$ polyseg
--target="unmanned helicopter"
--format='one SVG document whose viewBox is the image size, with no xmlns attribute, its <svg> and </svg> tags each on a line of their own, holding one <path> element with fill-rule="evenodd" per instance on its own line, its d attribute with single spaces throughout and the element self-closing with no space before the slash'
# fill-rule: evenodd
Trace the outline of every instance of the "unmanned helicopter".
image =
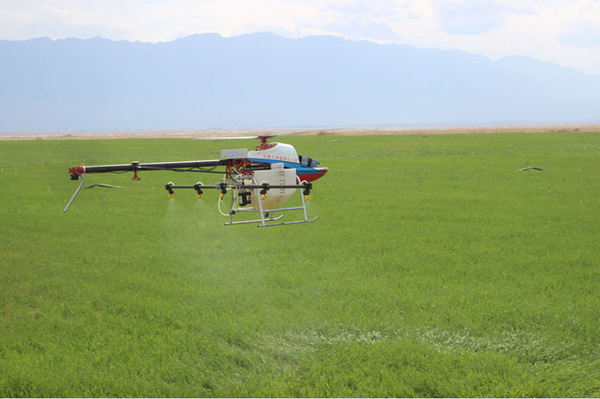
<svg viewBox="0 0 600 399">
<path fill-rule="evenodd" d="M 72 203 L 82 188 L 86 174 L 133 171 L 133 181 L 140 180 L 138 172 L 147 171 L 166 170 L 184 172 L 198 172 L 202 174 L 219 174 L 223 176 L 214 184 L 205 184 L 200 181 L 192 185 L 178 185 L 169 181 L 165 186 L 169 198 L 173 199 L 175 190 L 188 189 L 196 191 L 198 199 L 202 199 L 205 190 L 215 190 L 219 192 L 218 209 L 221 214 L 228 217 L 226 225 L 257 223 L 259 227 L 295 224 L 316 221 L 318 216 L 309 219 L 305 203 L 311 199 L 312 182 L 322 177 L 328 172 L 328 168 L 319 166 L 318 160 L 299 155 L 292 145 L 267 141 L 277 135 L 260 135 L 246 138 L 257 138 L 261 141 L 254 150 L 240 149 L 221 150 L 221 159 L 151 163 L 142 163 L 135 161 L 128 164 L 89 166 L 82 165 L 69 168 L 70 180 L 80 180 L 80 185 L 68 203 L 63 212 L 67 212 Z M 301 206 L 284 207 L 297 190 L 301 195 Z M 288 211 L 301 211 L 303 215 L 295 220 L 280 221 Z M 95 184 L 84 188 L 98 187 L 117 188 L 106 184 Z M 228 193 L 231 194 L 228 206 L 223 210 L 223 204 Z M 244 217 L 240 218 L 241 214 L 252 214 L 257 216 Z"/>
</svg>

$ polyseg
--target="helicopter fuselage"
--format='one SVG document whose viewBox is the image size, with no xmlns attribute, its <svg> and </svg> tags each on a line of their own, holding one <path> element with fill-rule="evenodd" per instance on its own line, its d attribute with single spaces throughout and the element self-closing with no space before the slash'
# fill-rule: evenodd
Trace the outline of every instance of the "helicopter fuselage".
<svg viewBox="0 0 600 399">
<path fill-rule="evenodd" d="M 318 179 L 323 176 L 328 172 L 328 168 L 318 166 L 318 161 L 307 157 L 299 156 L 292 145 L 281 143 L 272 143 L 270 144 L 257 146 L 256 150 L 252 151 L 248 151 L 247 156 L 248 161 L 252 164 L 283 164 L 284 169 L 296 169 L 296 174 L 301 181 L 311 182 Z"/>
</svg>

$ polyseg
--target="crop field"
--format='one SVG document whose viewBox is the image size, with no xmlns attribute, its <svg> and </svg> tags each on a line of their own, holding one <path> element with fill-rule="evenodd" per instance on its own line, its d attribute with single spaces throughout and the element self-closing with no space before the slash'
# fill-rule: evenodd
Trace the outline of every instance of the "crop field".
<svg viewBox="0 0 600 399">
<path fill-rule="evenodd" d="M 162 139 L 0 141 L 0 397 L 600 397 L 600 133 L 505 134 L 374 136 L 293 136 L 280 138 L 331 169 L 325 177 L 315 183 L 308 213 L 320 216 L 317 222 L 283 227 L 224 226 L 225 218 L 216 210 L 217 192 L 208 192 L 200 202 L 193 192 L 180 192 L 170 201 L 163 186 L 170 180 L 178 184 L 215 183 L 219 176 L 164 172 L 140 172 L 140 182 L 131 181 L 132 174 L 87 175 L 85 184 L 110 183 L 122 189 L 83 189 L 67 214 L 61 212 L 79 183 L 69 180 L 67 170 L 70 166 L 218 158 L 222 148 L 250 148 L 254 141 Z M 544 169 L 519 171 L 529 165 Z"/>
</svg>

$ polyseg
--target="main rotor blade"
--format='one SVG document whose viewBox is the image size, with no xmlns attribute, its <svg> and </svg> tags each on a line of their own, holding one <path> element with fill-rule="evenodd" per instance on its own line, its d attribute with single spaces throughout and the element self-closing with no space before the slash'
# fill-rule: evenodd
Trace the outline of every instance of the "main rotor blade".
<svg viewBox="0 0 600 399">
<path fill-rule="evenodd" d="M 250 135 L 238 136 L 234 136 L 220 135 L 216 134 L 211 136 L 201 137 L 195 137 L 192 139 L 205 140 L 238 140 L 249 139 L 268 139 L 281 136 L 285 136 L 310 133 L 314 131 L 309 129 L 305 129 L 299 130 L 289 129 L 288 131 L 284 130 L 271 133 L 267 132 Z M 256 130 L 253 132 L 257 132 Z M 260 132 L 260 130 L 257 131 Z"/>
<path fill-rule="evenodd" d="M 195 137 L 192 139 L 203 140 L 233 140 L 254 139 L 258 139 L 262 136 L 214 136 L 210 137 Z"/>
</svg>

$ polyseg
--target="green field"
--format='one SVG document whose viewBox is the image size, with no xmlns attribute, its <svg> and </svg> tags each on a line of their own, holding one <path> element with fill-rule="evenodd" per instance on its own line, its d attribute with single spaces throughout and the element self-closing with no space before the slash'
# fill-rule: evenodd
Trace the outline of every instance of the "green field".
<svg viewBox="0 0 600 399">
<path fill-rule="evenodd" d="M 309 213 L 321 217 L 316 223 L 259 229 L 252 225 L 226 226 L 216 207 L 217 194 L 209 191 L 200 202 L 193 192 L 179 192 L 169 201 L 163 184 L 215 183 L 217 177 L 167 172 L 142 172 L 140 182 L 131 182 L 131 174 L 88 175 L 85 184 L 108 183 L 124 188 L 83 190 L 67 214 L 61 212 L 79 183 L 68 180 L 69 166 L 218 158 L 221 148 L 248 148 L 253 142 L 170 139 L 0 141 L 0 397 L 165 397 L 279 397 L 283 396 L 374 397 L 600 397 L 600 133 L 533 134 L 285 137 L 300 153 L 317 159 L 330 168 L 329 174 L 315 183 Z M 527 166 L 541 167 L 545 170 L 518 171 Z"/>
</svg>

